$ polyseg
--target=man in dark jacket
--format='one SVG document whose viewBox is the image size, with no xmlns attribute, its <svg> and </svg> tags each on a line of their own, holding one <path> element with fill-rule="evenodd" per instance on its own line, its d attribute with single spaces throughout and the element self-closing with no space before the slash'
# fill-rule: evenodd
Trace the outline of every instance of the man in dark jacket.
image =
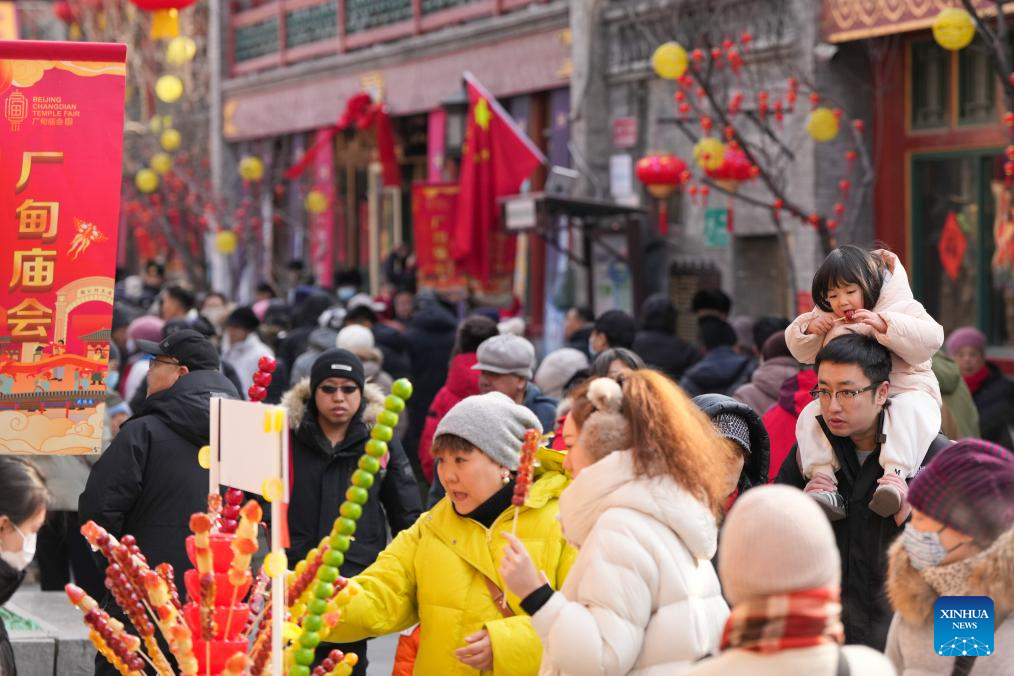
<svg viewBox="0 0 1014 676">
<path fill-rule="evenodd" d="M 681 387 L 692 397 L 707 393 L 730 394 L 749 379 L 750 360 L 734 351 L 737 338 L 734 329 L 724 320 L 714 316 L 705 316 L 700 318 L 698 323 L 700 340 L 705 350 L 705 356 L 685 372 L 680 382 Z"/>
<path fill-rule="evenodd" d="M 564 336 L 565 346 L 576 349 L 590 357 L 589 342 L 594 326 L 594 313 L 589 307 L 581 306 L 575 306 L 566 311 L 564 323 Z"/>
<path fill-rule="evenodd" d="M 412 317 L 405 335 L 408 342 L 414 393 L 407 403 L 410 429 L 404 440 L 406 452 L 414 465 L 418 465 L 418 446 L 428 410 L 437 393 L 446 380 L 457 331 L 458 319 L 452 308 L 434 295 L 421 293 L 416 297 L 419 305 Z M 418 475 L 422 476 L 421 465 L 418 469 Z"/>
<path fill-rule="evenodd" d="M 208 471 L 200 467 L 197 460 L 198 450 L 209 443 L 210 401 L 212 397 L 239 398 L 231 381 L 219 372 L 219 356 L 213 345 L 197 331 L 187 329 L 173 333 L 159 342 L 137 341 L 141 350 L 154 356 L 148 375 L 148 396 L 140 410 L 122 425 L 119 433 L 92 469 L 78 507 L 80 523 L 93 520 L 116 537 L 132 534 L 151 567 L 167 561 L 174 567 L 177 588 L 184 590 L 183 574 L 190 566 L 185 550 L 185 539 L 190 534 L 189 519 L 191 514 L 206 510 L 209 484 Z M 100 654 L 96 660 L 96 674 L 114 674 L 115 670 Z M 107 595 L 106 608 L 115 612 L 115 605 Z"/>
<path fill-rule="evenodd" d="M 662 371 L 672 379 L 679 381 L 686 369 L 698 360 L 699 356 L 696 347 L 676 335 L 677 309 L 668 296 L 664 294 L 654 294 L 646 299 L 641 308 L 641 328 L 636 334 L 632 349 L 650 366 Z"/>
<path fill-rule="evenodd" d="M 313 364 L 309 382 L 298 385 L 286 394 L 283 403 L 287 408 L 291 427 L 292 489 L 288 513 L 290 539 L 289 560 L 294 563 L 303 559 L 330 531 L 369 437 L 371 426 L 383 405 L 383 394 L 374 386 L 365 384 L 363 364 L 347 350 L 332 349 L 322 353 Z M 357 523 L 355 538 L 341 567 L 342 576 L 352 577 L 371 565 L 388 542 L 388 524 L 392 537 L 413 524 L 422 512 L 418 487 L 407 457 L 396 438 L 387 443 L 391 452 L 382 462 L 383 467 L 370 491 L 370 496 Z M 353 674 L 366 674 L 366 640 L 352 644 L 338 646 L 341 650 L 354 652 L 361 658 Z M 317 652 L 319 661 L 336 645 L 320 645 Z"/>
<path fill-rule="evenodd" d="M 885 476 L 879 462 L 885 416 L 889 415 L 888 396 L 891 354 L 873 338 L 857 334 L 849 334 L 830 341 L 816 356 L 817 391 L 821 410 L 818 420 L 837 457 L 836 487 L 831 481 L 810 489 L 837 492 L 847 516 L 832 523 L 842 562 L 842 601 L 846 643 L 866 645 L 880 651 L 884 649 L 888 630 L 893 614 L 884 592 L 887 548 L 902 531 L 910 510 L 906 503 L 896 515 L 884 518 L 867 507 L 879 483 L 904 480 L 893 476 Z M 806 488 L 808 483 L 800 467 L 798 447 L 794 447 L 779 472 L 776 482 Z M 927 451 L 923 466 L 951 442 L 940 434 Z"/>
</svg>

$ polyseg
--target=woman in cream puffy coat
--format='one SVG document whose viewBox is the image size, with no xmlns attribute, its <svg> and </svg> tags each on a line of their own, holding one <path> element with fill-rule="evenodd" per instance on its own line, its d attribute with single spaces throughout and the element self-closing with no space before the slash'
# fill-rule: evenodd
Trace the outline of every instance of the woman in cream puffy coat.
<svg viewBox="0 0 1014 676">
<path fill-rule="evenodd" d="M 654 371 L 640 370 L 629 373 L 622 387 L 610 379 L 597 379 L 577 393 L 563 433 L 569 450 L 565 466 L 576 478 L 560 498 L 560 516 L 565 538 L 581 551 L 560 591 L 554 592 L 537 571 L 521 541 L 508 537 L 500 572 L 509 589 L 520 597 L 544 646 L 540 674 L 676 674 L 699 658 L 716 651 L 728 611 L 711 560 L 717 549 L 716 515 L 734 453 L 725 441 L 716 435 L 707 419 L 669 379 Z"/>
</svg>

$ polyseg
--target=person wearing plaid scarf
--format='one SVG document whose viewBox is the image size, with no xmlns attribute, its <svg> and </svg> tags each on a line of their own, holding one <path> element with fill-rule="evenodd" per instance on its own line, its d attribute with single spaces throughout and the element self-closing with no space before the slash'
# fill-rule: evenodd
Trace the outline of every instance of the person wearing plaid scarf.
<svg viewBox="0 0 1014 676">
<path fill-rule="evenodd" d="M 753 676 L 832 676 L 836 674 L 893 675 L 895 670 L 885 656 L 866 646 L 841 646 L 844 640 L 840 594 L 841 564 L 832 529 L 817 504 L 797 488 L 773 485 L 756 487 L 738 498 L 722 529 L 719 548 L 719 574 L 725 596 L 733 606 L 722 633 L 721 654 L 697 663 L 686 676 L 723 676 L 727 674 L 749 674 Z"/>
</svg>

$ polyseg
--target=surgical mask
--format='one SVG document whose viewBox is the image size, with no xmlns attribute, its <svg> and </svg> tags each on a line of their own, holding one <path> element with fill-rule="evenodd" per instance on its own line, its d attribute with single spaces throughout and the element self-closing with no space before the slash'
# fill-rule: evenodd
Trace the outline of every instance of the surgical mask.
<svg viewBox="0 0 1014 676">
<path fill-rule="evenodd" d="M 106 381 L 107 389 L 109 390 L 113 390 L 117 389 L 119 383 L 120 375 L 119 371 L 114 370 L 107 373 Z"/>
<path fill-rule="evenodd" d="M 12 524 L 14 528 L 22 538 L 22 547 L 21 551 L 15 552 L 10 552 L 0 551 L 0 558 L 13 568 L 19 571 L 23 570 L 30 564 L 34 557 L 36 552 L 36 534 L 24 535 L 16 525 Z"/>
<path fill-rule="evenodd" d="M 902 543 L 909 557 L 912 567 L 917 570 L 922 570 L 940 565 L 947 555 L 959 547 L 962 543 L 949 550 L 941 543 L 940 534 L 944 527 L 937 531 L 922 531 L 915 529 L 911 523 L 907 524 L 902 536 Z"/>
</svg>

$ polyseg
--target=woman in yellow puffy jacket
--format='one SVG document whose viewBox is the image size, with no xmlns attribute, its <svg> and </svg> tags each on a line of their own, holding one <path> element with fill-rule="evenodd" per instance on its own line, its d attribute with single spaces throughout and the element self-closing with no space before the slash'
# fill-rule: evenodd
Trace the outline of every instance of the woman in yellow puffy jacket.
<svg viewBox="0 0 1014 676">
<path fill-rule="evenodd" d="M 419 646 L 413 673 L 423 675 L 485 674 L 519 676 L 536 675 L 543 647 L 517 597 L 505 590 L 498 568 L 506 540 L 501 534 L 512 530 L 515 510 L 511 503 L 522 441 L 526 429 L 542 429 L 534 414 L 498 392 L 463 399 L 444 417 L 435 433 L 432 452 L 440 458 L 438 473 L 448 495 L 408 529 L 401 532 L 368 568 L 352 580 L 359 589 L 343 609 L 341 622 L 324 640 L 343 643 L 400 631 L 419 623 Z M 564 540 L 557 517 L 559 495 L 568 483 L 557 461 L 545 450 L 539 455 L 539 470 L 517 519 L 517 535 L 554 590 L 560 587 L 577 553 Z"/>
</svg>

